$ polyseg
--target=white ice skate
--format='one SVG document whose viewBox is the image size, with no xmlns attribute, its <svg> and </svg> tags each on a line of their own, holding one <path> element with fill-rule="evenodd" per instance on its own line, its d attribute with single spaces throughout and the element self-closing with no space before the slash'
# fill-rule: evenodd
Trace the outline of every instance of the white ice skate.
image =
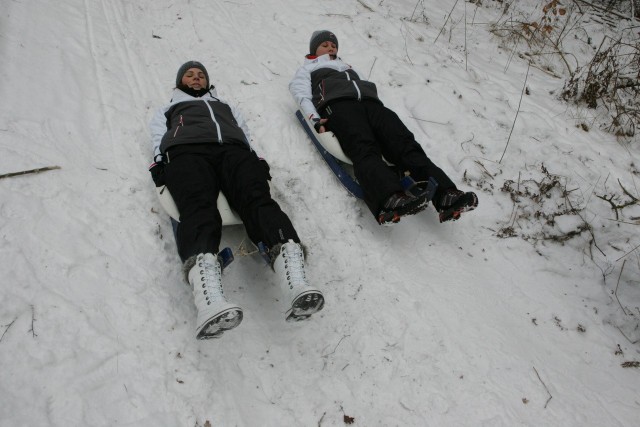
<svg viewBox="0 0 640 427">
<path fill-rule="evenodd" d="M 197 339 L 208 339 L 220 337 L 224 331 L 234 328 L 241 323 L 243 316 L 242 310 L 238 305 L 228 302 L 224 296 L 221 280 L 221 268 L 220 263 L 216 255 L 209 253 L 196 255 L 195 263 L 188 272 L 188 280 L 192 287 L 195 303 L 197 310 L 196 335 Z"/>
<path fill-rule="evenodd" d="M 321 291 L 310 286 L 305 275 L 304 264 L 304 257 L 301 245 L 290 240 L 289 242 L 281 245 L 280 250 L 275 259 L 273 264 L 274 270 L 277 274 L 279 279 L 286 311 L 286 321 L 292 321 L 302 320 L 323 309 L 324 303 L 324 298 Z"/>
</svg>

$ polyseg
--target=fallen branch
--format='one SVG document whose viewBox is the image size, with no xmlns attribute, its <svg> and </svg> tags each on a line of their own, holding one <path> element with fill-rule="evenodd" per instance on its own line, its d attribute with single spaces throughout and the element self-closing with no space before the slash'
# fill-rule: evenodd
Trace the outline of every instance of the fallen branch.
<svg viewBox="0 0 640 427">
<path fill-rule="evenodd" d="M 502 163 L 501 162 L 505 154 L 511 138 L 516 122 L 520 109 L 524 93 L 526 88 L 528 77 L 529 72 L 531 65 L 531 61 L 529 61 L 524 83 L 520 98 L 520 99 L 516 114 L 506 145 L 501 157 L 498 163 Z"/>
<path fill-rule="evenodd" d="M 32 333 L 33 338 L 37 337 L 37 334 L 35 333 L 34 324 L 35 320 L 36 322 L 35 315 L 35 309 L 33 305 L 31 305 L 32 316 L 31 329 L 28 331 Z"/>
<path fill-rule="evenodd" d="M 359 2 L 363 7 L 371 12 L 375 12 L 374 9 L 373 9 L 361 0 L 358 0 L 358 4 Z"/>
<path fill-rule="evenodd" d="M 614 295 L 624 314 L 628 315 L 627 311 L 623 306 L 621 303 L 617 294 L 620 281 L 622 274 L 626 261 L 625 259 L 622 264 L 622 265 L 618 279 L 614 293 Z"/>
<path fill-rule="evenodd" d="M 6 328 L 2 335 L 1 337 L 0 335 L 0 342 L 1 342 L 3 338 L 9 329 L 15 322 L 17 320 L 17 316 Z"/>
<path fill-rule="evenodd" d="M 640 244 L 639 244 L 631 250 L 626 253 L 622 256 L 616 260 L 616 262 L 623 258 L 624 258 L 634 251 L 640 247 Z"/>
<path fill-rule="evenodd" d="M 640 340 L 631 341 L 631 339 L 624 333 L 620 327 L 616 326 L 616 330 L 617 328 L 621 334 L 628 341 L 632 344 L 634 344 L 634 345 L 640 341 Z"/>
<path fill-rule="evenodd" d="M 374 60 L 369 72 L 369 74 L 367 80 L 370 80 L 371 74 L 374 66 L 377 60 L 377 57 L 374 57 Z"/>
<path fill-rule="evenodd" d="M 459 0 L 456 0 L 447 17 L 446 18 L 444 23 L 433 43 L 435 44 L 442 33 L 446 25 L 450 18 L 452 13 L 454 10 Z"/>
<path fill-rule="evenodd" d="M 50 166 L 46 167 L 17 172 L 0 175 L 0 179 L 5 178 L 12 177 L 29 174 L 33 174 L 51 170 L 62 169 L 58 166 Z"/>
<path fill-rule="evenodd" d="M 544 406 L 545 410 L 546 409 L 549 402 L 552 398 L 552 396 L 548 388 L 544 382 L 541 378 L 538 372 L 534 366 L 533 369 L 535 372 L 539 380 L 542 384 L 549 395 L 549 397 L 546 402 Z"/>
<path fill-rule="evenodd" d="M 335 353 L 338 347 L 344 339 L 345 339 L 351 336 L 349 335 L 344 335 L 338 342 L 331 353 L 324 354 L 320 357 L 326 358 L 331 355 Z"/>
<path fill-rule="evenodd" d="M 640 202 L 640 200 L 633 195 L 624 187 L 620 181 L 620 179 L 617 179 L 618 183 L 624 193 L 625 194 L 632 199 L 633 202 Z"/>
<path fill-rule="evenodd" d="M 627 20 L 631 20 L 629 17 L 618 13 L 610 9 L 604 8 L 602 6 L 596 5 L 588 1 L 584 0 L 577 0 L 592 7 L 597 10 L 614 15 L 614 16 Z"/>
</svg>

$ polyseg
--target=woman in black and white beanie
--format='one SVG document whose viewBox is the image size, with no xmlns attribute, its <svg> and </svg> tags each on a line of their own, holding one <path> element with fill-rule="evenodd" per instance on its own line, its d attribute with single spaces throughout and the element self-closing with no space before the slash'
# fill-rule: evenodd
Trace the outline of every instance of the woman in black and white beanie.
<svg viewBox="0 0 640 427">
<path fill-rule="evenodd" d="M 320 30 L 313 33 L 310 39 L 309 52 L 305 57 L 303 65 L 298 69 L 289 85 L 290 92 L 308 119 L 312 121 L 317 132 L 333 131 L 343 151 L 353 163 L 355 176 L 363 191 L 365 201 L 379 224 L 384 225 L 398 222 L 402 216 L 415 214 L 423 210 L 428 204 L 426 183 L 433 178 L 438 184 L 433 201 L 441 222 L 457 220 L 461 213 L 473 210 L 479 204 L 475 193 L 460 191 L 446 173 L 429 159 L 420 145 L 395 112 L 385 107 L 378 96 L 376 85 L 370 81 L 362 80 L 359 73 L 338 57 L 338 39 L 332 31 Z M 401 185 L 397 172 L 407 172 L 420 183 L 407 192 Z M 391 170 L 383 157 L 396 166 L 396 170 Z"/>
<path fill-rule="evenodd" d="M 168 188 L 178 211 L 176 241 L 186 280 L 191 285 L 197 310 L 196 335 L 198 339 L 216 338 L 224 332 L 239 325 L 243 316 L 242 309 L 225 298 L 222 285 L 220 260 L 218 256 L 223 226 L 217 202 L 219 191 L 225 195 L 230 207 L 238 214 L 250 239 L 257 246 L 264 245 L 280 283 L 282 310 L 287 320 L 304 319 L 323 308 L 324 298 L 322 292 L 310 286 L 305 274 L 303 253 L 299 238 L 289 218 L 271 196 L 269 182 L 271 178 L 267 163 L 256 155 L 249 144 L 249 133 L 242 115 L 233 107 L 218 98 L 205 67 L 198 61 L 189 61 L 179 68 L 176 78 L 176 85 L 170 103 L 158 109 L 150 124 L 154 159 L 150 171 L 156 187 Z"/>
</svg>

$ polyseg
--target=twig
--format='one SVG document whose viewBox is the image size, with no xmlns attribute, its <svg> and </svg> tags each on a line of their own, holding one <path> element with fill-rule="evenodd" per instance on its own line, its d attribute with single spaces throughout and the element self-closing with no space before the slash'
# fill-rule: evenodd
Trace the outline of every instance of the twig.
<svg viewBox="0 0 640 427">
<path fill-rule="evenodd" d="M 5 330 L 0 338 L 0 342 L 1 342 L 3 338 L 9 329 L 15 322 L 17 320 L 17 316 L 10 324 L 8 324 Z"/>
<path fill-rule="evenodd" d="M 418 0 L 415 6 L 412 14 L 410 18 L 409 17 L 409 21 L 412 21 L 418 6 L 421 2 L 423 0 Z"/>
<path fill-rule="evenodd" d="M 318 427 L 321 427 L 322 422 L 326 414 L 326 410 L 322 415 L 318 422 Z"/>
<path fill-rule="evenodd" d="M 357 0 L 363 7 L 371 12 L 375 12 L 374 9 L 373 9 L 362 1 L 363 0 Z"/>
<path fill-rule="evenodd" d="M 258 249 L 251 251 L 249 251 L 245 244 L 246 237 L 240 243 L 236 251 L 240 256 L 247 256 L 252 255 L 258 252 Z"/>
<path fill-rule="evenodd" d="M 529 61 L 527 70 L 523 87 L 522 89 L 518 107 L 517 110 L 513 123 L 506 145 L 501 157 L 498 163 L 502 163 L 501 162 L 505 154 L 511 138 L 516 122 L 520 109 L 520 108 L 527 84 L 528 76 L 531 64 L 531 61 Z"/>
<path fill-rule="evenodd" d="M 621 268 L 616 286 L 614 293 L 614 295 L 625 315 L 627 315 L 630 313 L 627 313 L 626 309 L 623 307 L 618 297 L 617 293 L 620 281 L 624 267 L 626 263 L 626 260 L 624 260 Z"/>
<path fill-rule="evenodd" d="M 456 0 L 445 21 L 436 38 L 433 43 L 435 44 L 439 37 L 442 33 L 449 19 L 459 0 Z"/>
<path fill-rule="evenodd" d="M 640 247 L 640 244 L 638 245 L 626 253 L 622 256 L 615 260 L 616 262 L 623 258 L 624 258 L 629 255 L 629 254 L 633 252 Z"/>
<path fill-rule="evenodd" d="M 465 71 L 468 71 L 468 60 L 467 39 L 467 14 L 466 1 L 464 4 L 464 43 L 465 63 Z"/>
<path fill-rule="evenodd" d="M 46 167 L 28 170 L 0 175 L 0 179 L 5 178 L 23 175 L 27 174 L 31 174 L 38 173 L 51 170 L 62 169 L 58 166 L 48 166 L 50 167 Z"/>
<path fill-rule="evenodd" d="M 474 160 L 474 164 L 475 162 L 482 170 L 485 175 L 492 180 L 495 179 L 494 177 L 479 160 Z"/>
<path fill-rule="evenodd" d="M 31 329 L 28 331 L 33 333 L 32 334 L 33 338 L 37 337 L 37 334 L 35 333 L 34 324 L 35 320 L 36 322 L 35 315 L 35 310 L 33 305 L 31 305 L 32 316 Z"/>
<path fill-rule="evenodd" d="M 620 179 L 617 179 L 618 183 L 624 193 L 625 194 L 632 199 L 632 201 L 636 202 L 640 202 L 640 200 L 633 195 L 621 184 Z"/>
<path fill-rule="evenodd" d="M 370 80 L 371 74 L 374 66 L 377 60 L 377 57 L 374 57 L 374 60 L 369 72 L 369 74 L 367 80 Z"/>
<path fill-rule="evenodd" d="M 269 71 L 274 75 L 279 76 L 281 75 L 277 73 L 272 70 L 266 65 L 262 62 L 261 65 L 262 65 Z"/>
<path fill-rule="evenodd" d="M 544 408 L 546 409 L 549 402 L 552 398 L 552 396 L 548 388 L 544 382 L 541 378 L 536 368 L 534 366 L 533 369 L 535 372 L 539 380 L 542 384 L 549 395 L 549 397 L 545 403 Z"/>
<path fill-rule="evenodd" d="M 436 124 L 442 125 L 446 125 L 451 124 L 448 122 L 444 123 L 440 122 L 423 119 L 417 118 L 413 116 L 410 116 L 410 118 L 412 118 L 418 121 L 426 122 Z"/>
<path fill-rule="evenodd" d="M 412 66 L 413 64 L 413 63 L 409 55 L 408 50 L 407 39 L 407 35 L 409 32 L 408 26 L 407 28 L 405 24 L 403 21 L 400 31 L 402 34 L 402 26 L 404 26 L 406 31 L 406 34 L 403 34 L 404 40 L 405 56 L 406 54 L 407 59 Z"/>
<path fill-rule="evenodd" d="M 632 20 L 627 16 L 623 15 L 613 11 L 609 9 L 604 8 L 600 6 L 595 5 L 592 3 L 585 0 L 577 0 L 592 7 L 595 9 L 600 10 L 604 12 L 609 13 L 620 18 L 622 18 L 626 20 Z"/>
<path fill-rule="evenodd" d="M 514 202 L 513 206 L 512 213 L 513 218 L 510 226 L 513 228 L 514 225 L 517 218 L 517 203 L 515 197 L 513 201 Z M 516 190 L 516 194 L 519 195 L 520 193 L 521 173 L 521 171 L 519 171 L 518 176 L 518 178 Z"/>
<path fill-rule="evenodd" d="M 344 335 L 339 341 L 336 345 L 332 352 L 322 355 L 323 358 L 325 358 L 335 353 L 338 347 L 344 339 L 345 339 L 351 335 Z"/>
<path fill-rule="evenodd" d="M 640 340 L 632 341 L 631 340 L 620 328 L 621 327 L 616 326 L 616 327 L 623 336 L 628 341 L 632 344 L 634 344 L 634 345 L 640 341 Z"/>
</svg>

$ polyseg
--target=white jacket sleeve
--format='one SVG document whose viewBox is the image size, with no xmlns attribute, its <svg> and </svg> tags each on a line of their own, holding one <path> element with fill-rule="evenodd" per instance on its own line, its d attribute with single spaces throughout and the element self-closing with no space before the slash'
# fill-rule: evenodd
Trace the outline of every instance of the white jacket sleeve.
<svg viewBox="0 0 640 427">
<path fill-rule="evenodd" d="M 289 85 L 289 90 L 297 104 L 299 105 L 307 118 L 321 118 L 312 102 L 311 74 L 304 66 L 298 69 Z"/>
<path fill-rule="evenodd" d="M 167 131 L 165 113 L 168 107 L 164 107 L 157 110 L 152 119 L 150 123 L 151 139 L 153 150 L 153 155 L 154 159 L 160 152 L 160 147 L 161 141 L 164 135 Z"/>
</svg>

